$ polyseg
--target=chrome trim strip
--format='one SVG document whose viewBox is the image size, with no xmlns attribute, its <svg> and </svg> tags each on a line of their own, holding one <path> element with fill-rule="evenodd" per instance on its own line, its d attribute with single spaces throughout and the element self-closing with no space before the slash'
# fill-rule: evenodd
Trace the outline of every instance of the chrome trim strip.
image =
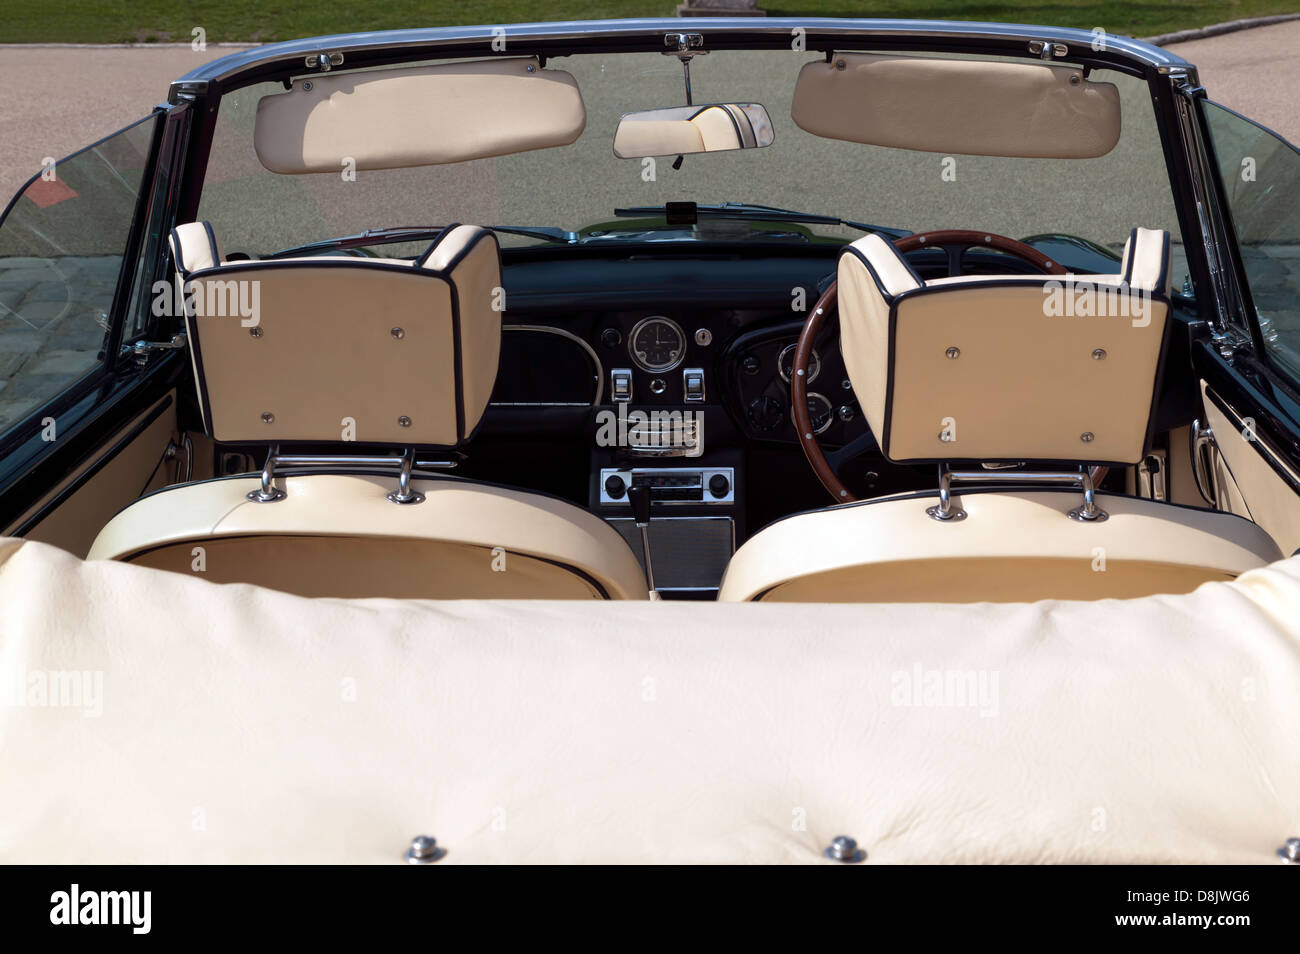
<svg viewBox="0 0 1300 954">
<path fill-rule="evenodd" d="M 703 17 L 690 19 L 690 30 L 704 34 L 709 49 L 725 49 L 710 32 L 732 31 L 746 35 L 788 39 L 796 28 L 804 30 L 808 43 L 843 37 L 868 40 L 876 37 L 1021 41 L 1028 59 L 1028 43 L 1035 41 L 1061 42 L 1091 51 L 1096 36 L 1089 30 L 1013 24 L 881 19 Z M 173 89 L 190 84 L 237 79 L 241 74 L 272 63 L 290 67 L 304 62 L 303 57 L 324 49 L 340 53 L 409 49 L 413 52 L 482 43 L 484 55 L 494 55 L 491 44 L 503 27 L 486 25 L 361 32 L 292 40 L 235 52 L 197 67 L 172 83 Z M 504 25 L 509 47 L 530 51 L 538 45 L 596 38 L 614 40 L 644 38 L 647 50 L 662 49 L 664 33 L 682 31 L 684 20 L 674 17 Z M 1159 47 L 1132 38 L 1106 34 L 1106 49 L 1144 67 L 1191 67 L 1185 60 Z"/>
</svg>

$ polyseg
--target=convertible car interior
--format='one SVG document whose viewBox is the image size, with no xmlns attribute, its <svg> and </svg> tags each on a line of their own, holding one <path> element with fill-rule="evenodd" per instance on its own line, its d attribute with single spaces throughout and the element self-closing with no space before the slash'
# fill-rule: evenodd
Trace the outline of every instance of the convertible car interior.
<svg viewBox="0 0 1300 954">
<path fill-rule="evenodd" d="M 143 493 L 78 489 L 94 517 L 67 521 L 49 498 L 11 520 L 9 530 L 80 554 L 311 596 L 857 602 L 1093 600 L 1186 592 L 1274 562 L 1297 547 L 1295 507 L 1271 525 L 1230 500 L 1226 467 L 1202 440 L 1217 403 L 1190 362 L 1193 341 L 1210 333 L 1171 195 L 1125 202 L 1124 188 L 1161 191 L 1154 127 L 1166 122 L 1134 64 L 1040 54 L 1024 58 L 831 46 L 799 56 L 708 48 L 700 34 L 672 34 L 638 57 L 667 91 L 684 75 L 687 105 L 645 109 L 607 55 L 557 51 L 323 69 L 290 62 L 172 87 L 177 102 L 208 102 L 213 116 L 187 150 L 202 179 L 185 189 L 154 239 L 165 280 L 155 283 L 150 338 L 130 344 L 141 368 L 171 368 L 142 438 Z M 536 174 L 541 200 L 585 206 L 559 189 L 565 168 L 626 171 L 594 192 L 665 197 L 661 203 L 599 210 L 611 221 L 578 227 L 453 220 L 508 200 L 500 176 Z M 809 191 L 803 163 L 777 167 L 782 147 L 825 163 L 830 184 L 816 213 L 712 198 L 746 175 L 773 193 Z M 865 224 L 860 184 L 879 174 L 899 181 L 890 209 L 906 227 Z M 404 205 L 447 205 L 446 224 L 377 227 L 374 217 Z M 788 99 L 787 116 L 756 101 L 694 103 L 710 82 Z M 1093 215 L 1085 196 L 1102 181 L 1118 193 Z M 338 238 L 330 224 L 347 219 L 360 227 Z M 454 194 L 480 185 L 488 202 Z M 283 207 L 258 221 L 257 201 Z"/>
<path fill-rule="evenodd" d="M 152 115 L 35 175 L 0 217 L 0 604 L 0 691 L 35 672 L 109 672 L 101 722 L 29 705 L 1 708 L 0 857 L 36 860 L 384 860 L 437 861 L 428 824 L 456 860 L 961 861 L 1269 861 L 1298 821 L 1296 598 L 1300 586 L 1300 156 L 1290 144 L 1208 98 L 1191 63 L 1139 40 L 1084 31 L 982 24 L 764 17 L 420 29 L 317 38 L 232 51 L 178 79 Z M 114 796 L 85 798 L 89 778 Z"/>
</svg>

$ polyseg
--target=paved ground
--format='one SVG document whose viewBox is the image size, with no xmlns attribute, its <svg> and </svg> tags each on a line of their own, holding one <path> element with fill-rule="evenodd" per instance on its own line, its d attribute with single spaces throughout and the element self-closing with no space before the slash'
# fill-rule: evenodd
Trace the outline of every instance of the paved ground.
<svg viewBox="0 0 1300 954">
<path fill-rule="evenodd" d="M 817 139 L 789 128 L 788 54 L 774 53 L 771 68 L 735 70 L 736 59 L 716 56 L 697 61 L 696 89 L 716 99 L 753 99 L 767 104 L 782 130 L 764 162 L 746 153 L 687 160 L 680 173 L 662 169 L 658 183 L 643 183 L 638 164 L 612 161 L 607 144 L 631 89 L 648 104 L 674 102 L 681 91 L 677 64 L 656 56 L 606 58 L 602 63 L 556 61 L 576 73 L 588 104 L 589 130 L 561 163 L 546 151 L 451 167 L 364 175 L 351 185 L 334 176 L 270 177 L 258 167 L 249 139 L 255 94 L 224 127 L 222 156 L 214 156 L 203 212 L 233 247 L 265 252 L 283 245 L 387 224 L 440 224 L 450 220 L 577 226 L 610 218 L 615 205 L 659 203 L 676 198 L 740 198 L 838 214 L 917 229 L 967 224 L 1024 235 L 1031 231 L 1066 231 L 1107 242 L 1125 236 L 1133 223 L 1171 227 L 1168 198 L 1142 195 L 1115 201 L 1110 184 L 1160 162 L 1156 141 L 1128 136 L 1112 155 L 1092 162 L 1064 195 L 1055 163 L 1009 168 L 1006 160 L 961 159 L 959 189 L 939 178 L 938 156 L 903 154 Z M 61 157 L 138 119 L 165 97 L 169 81 L 232 48 L 0 48 L 0 203 L 17 190 L 47 157 Z M 68 292 L 76 277 L 111 269 L 112 261 L 94 261 L 98 248 L 58 248 L 65 258 L 40 260 L 41 250 L 8 249 L 0 233 L 0 427 L 32 407 L 57 384 L 92 365 L 102 332 L 98 321 L 103 282 L 93 286 L 95 301 Z M 1170 47 L 1200 67 L 1210 96 L 1300 142 L 1300 21 Z M 249 206 L 277 209 L 274 217 L 246 215 Z M 1138 105 L 1125 95 L 1125 114 Z"/>
<path fill-rule="evenodd" d="M 1294 143 L 1300 144 L 1300 20 L 1273 26 L 1241 31 L 1201 40 L 1171 45 L 1169 49 L 1198 66 L 1202 82 L 1210 98 L 1264 124 Z"/>
<path fill-rule="evenodd" d="M 206 52 L 193 52 L 187 47 L 95 48 L 0 47 L 0 194 L 5 202 L 29 176 L 40 169 L 43 157 L 59 158 L 146 115 L 155 104 L 165 101 L 169 82 L 206 61 L 234 51 L 230 48 L 210 46 Z"/>
</svg>

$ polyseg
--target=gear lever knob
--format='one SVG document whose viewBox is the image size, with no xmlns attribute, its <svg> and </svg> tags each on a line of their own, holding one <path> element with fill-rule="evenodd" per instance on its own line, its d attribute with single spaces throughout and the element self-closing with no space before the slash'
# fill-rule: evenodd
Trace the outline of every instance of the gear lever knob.
<svg viewBox="0 0 1300 954">
<path fill-rule="evenodd" d="M 628 500 L 632 510 L 635 524 L 640 530 L 644 565 L 650 589 L 653 594 L 656 590 L 654 578 L 649 535 L 649 528 L 651 505 L 650 487 L 644 484 L 638 485 L 634 482 L 627 492 Z"/>
<path fill-rule="evenodd" d="M 651 505 L 651 492 L 649 486 L 634 484 L 627 490 L 627 495 L 637 526 L 644 527 L 648 525 L 650 519 Z"/>
</svg>

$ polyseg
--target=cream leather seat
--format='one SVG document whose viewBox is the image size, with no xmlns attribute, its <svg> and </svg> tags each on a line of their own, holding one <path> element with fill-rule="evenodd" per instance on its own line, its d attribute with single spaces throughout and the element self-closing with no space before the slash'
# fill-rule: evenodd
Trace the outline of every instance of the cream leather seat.
<svg viewBox="0 0 1300 954">
<path fill-rule="evenodd" d="M 893 462 L 939 464 L 942 491 L 856 502 L 786 518 L 763 529 L 739 549 L 728 566 L 718 599 L 838 602 L 993 602 L 1130 597 L 1190 591 L 1203 582 L 1228 579 L 1281 558 L 1277 545 L 1260 527 L 1237 516 L 1119 495 L 1092 494 L 1087 467 L 1136 465 L 1146 453 L 1168 320 L 1169 235 L 1136 228 L 1125 249 L 1121 272 L 1117 276 L 1002 277 L 922 282 L 890 243 L 873 234 L 846 247 L 838 266 L 841 343 L 847 371 L 883 453 Z M 953 489 L 960 481 L 985 485 L 971 490 Z M 1008 470 L 988 470 L 986 464 L 1011 464 Z"/>
<path fill-rule="evenodd" d="M 113 559 L 202 576 L 215 582 L 248 582 L 311 597 L 645 599 L 648 587 L 636 558 L 617 531 L 586 510 L 552 497 L 454 478 L 420 466 L 420 455 L 453 450 L 468 440 L 482 416 L 496 381 L 501 313 L 493 307 L 500 284 L 499 248 L 492 232 L 473 226 L 451 227 L 416 261 L 328 257 L 224 263 L 210 225 L 190 222 L 171 235 L 175 260 L 188 291 L 187 327 L 205 431 L 216 441 L 273 447 L 264 475 L 221 478 L 170 487 L 134 502 L 105 526 L 91 548 L 89 559 Z M 295 452 L 295 446 L 344 443 L 370 456 L 323 457 Z"/>
</svg>

